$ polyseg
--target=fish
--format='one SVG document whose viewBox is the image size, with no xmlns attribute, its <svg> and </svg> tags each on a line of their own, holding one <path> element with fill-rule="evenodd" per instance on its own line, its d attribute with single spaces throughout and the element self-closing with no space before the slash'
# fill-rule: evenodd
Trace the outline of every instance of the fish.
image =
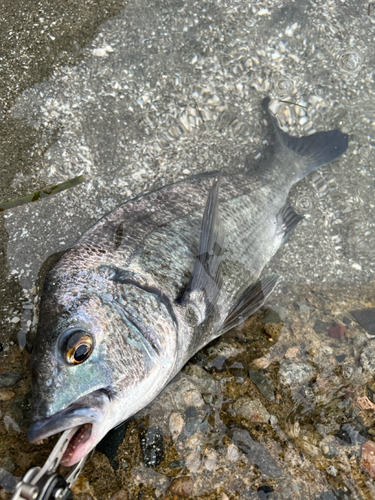
<svg viewBox="0 0 375 500">
<path fill-rule="evenodd" d="M 348 135 L 337 130 L 326 131 L 299 138 L 291 136 L 281 130 L 269 109 L 269 98 L 263 104 L 274 127 L 275 137 L 272 153 L 261 166 L 249 172 L 244 169 L 236 173 L 214 171 L 197 175 L 129 200 L 96 222 L 53 265 L 46 276 L 41 297 L 39 321 L 31 358 L 32 390 L 32 423 L 28 431 L 28 439 L 34 443 L 70 428 L 78 427 L 63 457 L 62 464 L 69 467 L 88 454 L 110 430 L 130 418 L 154 399 L 197 351 L 212 340 L 246 319 L 262 306 L 281 278 L 278 274 L 262 275 L 262 270 L 291 235 L 303 217 L 295 211 L 287 199 L 291 187 L 317 169 L 337 159 L 348 149 Z"/>
</svg>

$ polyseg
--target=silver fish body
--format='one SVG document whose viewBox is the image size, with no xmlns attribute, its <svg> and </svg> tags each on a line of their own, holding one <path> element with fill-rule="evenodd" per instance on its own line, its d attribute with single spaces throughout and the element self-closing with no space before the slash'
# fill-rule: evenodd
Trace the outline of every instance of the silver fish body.
<svg viewBox="0 0 375 500">
<path fill-rule="evenodd" d="M 104 217 L 88 230 L 71 249 L 67 251 L 51 269 L 45 283 L 41 302 L 39 326 L 32 357 L 33 377 L 33 424 L 29 431 L 29 440 L 35 441 L 77 425 L 82 426 L 70 443 L 64 459 L 64 465 L 71 465 L 91 450 L 108 431 L 128 418 L 152 401 L 195 352 L 207 343 L 259 308 L 277 283 L 277 274 L 260 279 L 261 271 L 290 235 L 301 218 L 290 206 L 287 199 L 291 186 L 314 170 L 340 156 L 347 149 L 348 137 L 336 130 L 296 139 L 282 132 L 275 123 L 276 139 L 273 157 L 256 173 L 220 174 L 214 172 L 197 176 L 144 195 L 126 203 Z"/>
</svg>

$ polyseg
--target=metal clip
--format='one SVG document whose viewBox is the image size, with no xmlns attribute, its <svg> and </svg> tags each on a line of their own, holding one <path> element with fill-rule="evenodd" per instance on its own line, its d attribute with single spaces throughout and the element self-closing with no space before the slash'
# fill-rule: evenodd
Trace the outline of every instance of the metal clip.
<svg viewBox="0 0 375 500">
<path fill-rule="evenodd" d="M 31 468 L 17 485 L 14 492 L 11 500 L 69 500 L 73 498 L 71 488 L 81 471 L 85 463 L 87 456 L 83 458 L 73 467 L 65 478 L 55 472 L 59 465 L 71 439 L 80 427 L 76 427 L 67 430 L 62 434 L 42 468 L 38 467 Z"/>
</svg>

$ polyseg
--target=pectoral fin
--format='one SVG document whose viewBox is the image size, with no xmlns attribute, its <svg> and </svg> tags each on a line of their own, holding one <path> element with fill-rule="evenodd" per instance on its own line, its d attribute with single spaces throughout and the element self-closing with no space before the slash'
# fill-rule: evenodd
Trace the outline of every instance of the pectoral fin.
<svg viewBox="0 0 375 500">
<path fill-rule="evenodd" d="M 224 251 L 224 234 L 223 227 L 220 221 L 218 196 L 221 174 L 220 174 L 213 184 L 210 190 L 203 216 L 199 246 L 192 274 L 186 290 L 183 296 L 178 302 L 182 305 L 192 305 L 197 314 L 198 318 L 198 324 L 205 320 L 212 312 L 217 303 L 221 287 L 221 276 L 220 269 Z"/>
<path fill-rule="evenodd" d="M 251 285 L 240 294 L 235 304 L 230 311 L 220 331 L 221 334 L 227 331 L 246 319 L 260 308 L 275 287 L 281 276 L 277 274 L 270 274 L 259 280 L 254 284 Z"/>
</svg>

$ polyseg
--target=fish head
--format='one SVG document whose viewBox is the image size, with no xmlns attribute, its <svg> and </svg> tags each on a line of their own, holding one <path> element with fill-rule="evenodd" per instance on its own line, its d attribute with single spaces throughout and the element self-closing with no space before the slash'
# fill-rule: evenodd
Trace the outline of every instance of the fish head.
<svg viewBox="0 0 375 500">
<path fill-rule="evenodd" d="M 176 351 L 177 327 L 175 318 L 155 289 L 149 292 L 131 283 L 116 283 L 110 280 L 103 287 L 103 279 L 98 287 L 92 275 L 84 287 L 85 293 L 72 288 L 71 279 L 45 287 L 41 302 L 39 323 L 31 361 L 33 390 L 32 425 L 27 433 L 30 442 L 37 442 L 57 433 L 76 426 L 80 427 L 70 442 L 62 461 L 63 465 L 73 465 L 93 449 L 109 430 L 124 421 L 149 403 L 161 390 L 173 374 Z"/>
</svg>

